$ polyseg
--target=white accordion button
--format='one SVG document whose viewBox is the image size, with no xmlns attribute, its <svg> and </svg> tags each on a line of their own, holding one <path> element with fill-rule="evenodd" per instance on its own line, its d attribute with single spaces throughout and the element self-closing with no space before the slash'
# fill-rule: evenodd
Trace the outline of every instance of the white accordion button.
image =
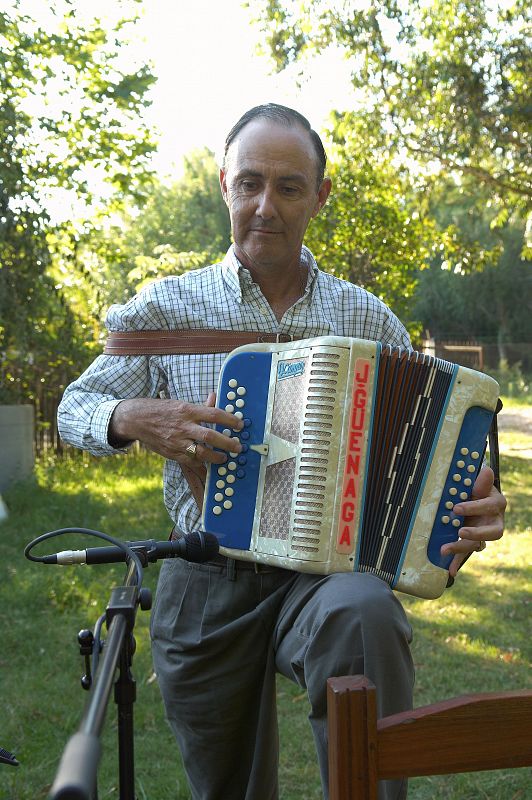
<svg viewBox="0 0 532 800">
<path fill-rule="evenodd" d="M 455 527 L 459 527 L 461 526 L 461 522 L 460 519 L 455 518 L 454 520 L 453 518 L 452 525 Z"/>
<path fill-rule="evenodd" d="M 461 481 L 462 477 L 460 473 L 455 473 L 453 476 L 453 481 L 457 482 Z"/>
<path fill-rule="evenodd" d="M 227 476 L 227 483 L 234 483 L 236 480 L 236 478 L 234 474 L 230 474 L 228 475 Z"/>
<path fill-rule="evenodd" d="M 462 449 L 461 447 L 460 453 L 465 456 L 469 454 L 469 452 L 468 448 L 464 447 Z"/>
<path fill-rule="evenodd" d="M 233 391 L 229 391 L 226 396 L 229 401 L 232 401 L 236 399 L 236 393 Z"/>
<path fill-rule="evenodd" d="M 463 460 L 459 460 L 458 462 L 457 460 L 456 466 L 461 469 L 465 467 L 465 463 Z"/>
<path fill-rule="evenodd" d="M 216 481 L 216 488 L 221 489 L 223 489 L 225 486 L 225 481 L 221 480 L 217 480 L 219 481 Z"/>
<path fill-rule="evenodd" d="M 469 486 L 471 486 L 473 482 L 472 481 L 470 478 L 466 478 L 464 481 L 464 485 Z"/>
<path fill-rule="evenodd" d="M 228 381 L 228 384 L 230 388 L 235 388 L 238 386 L 238 382 L 237 380 L 233 378 Z"/>
<path fill-rule="evenodd" d="M 443 517 L 442 515 L 441 522 L 444 524 L 448 524 L 450 521 L 450 517 L 446 515 L 444 515 Z"/>
<path fill-rule="evenodd" d="M 240 411 L 236 411 L 233 415 L 239 419 L 242 419 L 243 417 L 243 413 Z"/>
<path fill-rule="evenodd" d="M 235 404 L 237 408 L 242 408 L 245 406 L 245 402 L 242 398 L 236 400 Z"/>
<path fill-rule="evenodd" d="M 242 396 L 244 396 L 246 393 L 246 388 L 242 386 L 237 388 L 237 395 Z"/>
<path fill-rule="evenodd" d="M 236 470 L 237 466 L 236 462 L 232 461 L 231 461 L 227 463 L 227 468 L 232 471 Z"/>
<path fill-rule="evenodd" d="M 223 504 L 223 507 L 228 510 L 232 508 L 232 501 L 228 500 L 225 500 Z"/>
<path fill-rule="evenodd" d="M 220 515 L 222 512 L 222 507 L 218 505 L 215 505 L 212 510 L 214 515 Z"/>
<path fill-rule="evenodd" d="M 217 471 L 219 476 L 224 476 L 227 474 L 227 470 L 226 467 L 220 466 Z"/>
<path fill-rule="evenodd" d="M 460 499 L 463 500 L 468 500 L 468 496 L 467 492 L 461 492 L 460 495 Z"/>
<path fill-rule="evenodd" d="M 234 495 L 234 489 L 231 487 L 227 487 L 225 490 L 225 495 L 229 497 Z"/>
<path fill-rule="evenodd" d="M 455 487 L 451 487 L 449 490 L 449 493 L 452 495 L 456 495 L 458 491 Z"/>
<path fill-rule="evenodd" d="M 473 459 L 477 459 L 481 456 L 480 455 L 477 451 L 473 451 L 471 454 L 471 456 Z"/>
<path fill-rule="evenodd" d="M 445 507 L 450 510 L 452 509 L 454 505 L 452 501 L 448 501 L 445 503 Z"/>
<path fill-rule="evenodd" d="M 476 471 L 476 467 L 474 465 L 470 465 L 467 467 L 467 471 L 470 473 L 474 473 Z"/>
<path fill-rule="evenodd" d="M 231 404 L 227 404 L 224 410 L 229 413 L 233 413 L 235 409 L 235 407 Z"/>
<path fill-rule="evenodd" d="M 222 493 L 219 492 L 214 495 L 214 500 L 218 502 L 220 502 L 223 500 L 224 496 Z"/>
</svg>

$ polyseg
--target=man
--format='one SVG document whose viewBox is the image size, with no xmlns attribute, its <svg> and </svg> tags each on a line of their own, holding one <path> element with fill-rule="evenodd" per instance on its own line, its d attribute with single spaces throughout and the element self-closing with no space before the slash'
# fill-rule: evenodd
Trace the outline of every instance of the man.
<svg viewBox="0 0 532 800">
<path fill-rule="evenodd" d="M 275 674 L 277 670 L 306 689 L 325 797 L 327 793 L 326 680 L 331 675 L 364 673 L 377 684 L 381 716 L 411 707 L 413 671 L 409 647 L 411 630 L 398 599 L 384 582 L 369 574 L 345 574 L 322 577 L 219 558 L 201 566 L 174 559 L 163 562 L 152 620 L 153 657 L 167 713 L 181 750 L 193 798 L 206 800 L 273 800 L 278 796 Z M 285 107 L 269 104 L 248 111 L 229 133 L 219 183 L 231 217 L 234 244 L 222 263 L 152 284 L 124 306 L 112 306 L 106 322 L 112 330 L 205 328 L 267 331 L 302 338 L 325 335 L 350 336 L 409 346 L 408 334 L 387 306 L 360 288 L 321 272 L 302 242 L 308 223 L 324 207 L 332 182 L 324 177 L 325 155 L 320 139 L 303 116 Z M 99 357 L 80 379 L 68 388 L 58 414 L 63 439 L 99 454 L 118 452 L 135 439 L 165 458 L 165 502 L 178 531 L 189 532 L 198 527 L 199 511 L 179 467 L 196 467 L 204 462 L 222 463 L 230 451 L 240 451 L 240 444 L 209 426 L 215 423 L 237 431 L 243 424 L 232 415 L 214 407 L 214 391 L 223 356 L 212 355 Z M 454 575 L 464 556 L 501 535 L 505 500 L 493 487 L 493 474 L 486 468 L 475 482 L 475 500 L 455 508 L 469 517 L 457 543 L 444 546 L 445 553 L 455 553 L 450 572 Z M 405 797 L 406 786 L 391 780 L 381 784 L 381 798 Z"/>
</svg>

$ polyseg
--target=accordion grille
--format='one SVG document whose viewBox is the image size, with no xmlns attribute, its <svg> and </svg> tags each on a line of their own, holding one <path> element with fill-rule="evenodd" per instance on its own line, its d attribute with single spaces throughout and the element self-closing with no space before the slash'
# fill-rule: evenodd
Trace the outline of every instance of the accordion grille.
<svg viewBox="0 0 532 800">
<path fill-rule="evenodd" d="M 360 543 L 358 570 L 371 572 L 392 583 L 400 562 L 410 524 L 413 517 L 433 443 L 437 437 L 438 426 L 446 405 L 446 398 L 452 385 L 454 369 L 452 364 L 433 357 L 395 347 L 385 347 L 381 353 L 374 413 L 374 421 L 367 474 L 367 485 Z"/>
<path fill-rule="evenodd" d="M 304 406 L 299 464 L 294 490 L 294 511 L 291 543 L 292 549 L 312 554 L 320 551 L 321 531 L 326 506 L 327 488 L 327 476 L 330 471 L 330 459 L 334 417 L 337 412 L 340 356 L 332 353 L 314 352 L 309 366 L 306 402 Z"/>
</svg>

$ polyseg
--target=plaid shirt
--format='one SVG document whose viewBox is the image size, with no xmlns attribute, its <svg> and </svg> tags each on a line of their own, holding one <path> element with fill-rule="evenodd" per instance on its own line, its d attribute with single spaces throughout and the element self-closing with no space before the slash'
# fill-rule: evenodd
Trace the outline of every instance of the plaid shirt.
<svg viewBox="0 0 532 800">
<path fill-rule="evenodd" d="M 196 328 L 250 330 L 287 334 L 302 338 L 332 335 L 366 339 L 410 347 L 408 335 L 403 325 L 384 303 L 363 289 L 319 270 L 308 248 L 302 247 L 301 263 L 309 269 L 305 294 L 278 321 L 258 286 L 238 260 L 231 246 L 222 263 L 155 281 L 124 305 L 111 305 L 105 322 L 109 330 L 124 331 L 147 329 L 192 329 Z M 64 441 L 98 455 L 122 453 L 108 444 L 108 426 L 112 413 L 121 399 L 141 397 L 177 398 L 190 403 L 202 404 L 210 392 L 216 389 L 224 354 L 197 355 L 123 356 L 99 356 L 81 376 L 67 388 L 58 411 L 59 430 Z M 198 528 L 199 512 L 178 464 L 166 460 L 164 470 L 164 498 L 169 514 L 180 530 L 189 532 Z"/>
</svg>

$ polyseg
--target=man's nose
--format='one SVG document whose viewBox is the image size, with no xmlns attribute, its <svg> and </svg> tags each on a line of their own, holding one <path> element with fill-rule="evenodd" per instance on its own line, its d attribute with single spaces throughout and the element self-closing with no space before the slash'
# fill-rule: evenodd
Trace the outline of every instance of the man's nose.
<svg viewBox="0 0 532 800">
<path fill-rule="evenodd" d="M 266 188 L 257 195 L 257 215 L 264 219 L 273 219 L 276 215 L 276 209 L 274 199 L 273 192 L 267 188 Z"/>
</svg>

